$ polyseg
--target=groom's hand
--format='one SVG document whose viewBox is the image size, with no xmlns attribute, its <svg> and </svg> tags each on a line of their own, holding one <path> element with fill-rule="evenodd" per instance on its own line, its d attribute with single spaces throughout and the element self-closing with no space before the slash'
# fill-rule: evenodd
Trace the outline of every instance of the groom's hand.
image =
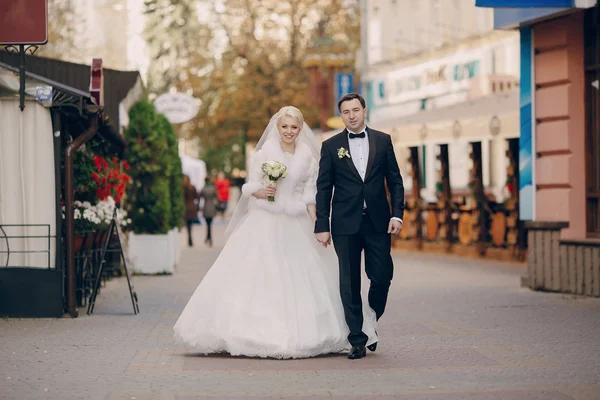
<svg viewBox="0 0 600 400">
<path fill-rule="evenodd" d="M 318 232 L 320 233 L 316 233 L 315 236 L 318 242 L 325 247 L 329 247 L 328 246 L 331 242 L 331 236 L 329 232 Z"/>
<path fill-rule="evenodd" d="M 392 219 L 389 223 L 388 229 L 388 233 L 394 235 L 399 235 L 402 228 L 402 222 L 396 219 Z"/>
</svg>

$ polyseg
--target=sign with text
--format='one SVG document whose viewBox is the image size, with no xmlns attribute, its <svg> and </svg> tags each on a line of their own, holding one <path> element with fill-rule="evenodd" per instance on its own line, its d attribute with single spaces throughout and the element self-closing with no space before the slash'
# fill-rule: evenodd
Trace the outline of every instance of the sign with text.
<svg viewBox="0 0 600 400">
<path fill-rule="evenodd" d="M 162 114 L 173 124 L 183 123 L 189 121 L 196 116 L 199 110 L 198 100 L 193 97 L 183 93 L 166 93 L 157 97 L 154 103 L 155 108 L 157 112 Z"/>
<path fill-rule="evenodd" d="M 391 104 L 402 103 L 413 100 L 435 97 L 445 94 L 467 90 L 470 84 L 470 80 L 475 77 L 492 73 L 494 66 L 493 49 L 490 45 L 476 49 L 457 52 L 451 55 L 422 63 L 403 67 L 384 74 L 377 80 L 374 99 L 377 107 Z"/>
<path fill-rule="evenodd" d="M 53 88 L 50 86 L 42 86 L 36 88 L 36 100 L 41 101 L 51 101 L 52 99 L 53 92 Z"/>
<path fill-rule="evenodd" d="M 38 45 L 45 44 L 48 40 L 48 7 L 47 0 L 9 0 L 5 1 L 0 1 L 0 45 Z"/>
<path fill-rule="evenodd" d="M 353 74 L 347 73 L 337 73 L 335 77 L 335 103 L 336 115 L 339 115 L 339 111 L 337 107 L 337 103 L 340 98 L 350 93 L 354 93 L 354 78 Z"/>
</svg>

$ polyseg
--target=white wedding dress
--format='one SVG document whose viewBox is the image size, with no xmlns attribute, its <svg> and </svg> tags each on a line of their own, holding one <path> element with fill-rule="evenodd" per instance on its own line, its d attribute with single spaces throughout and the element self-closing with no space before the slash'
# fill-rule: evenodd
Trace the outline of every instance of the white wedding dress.
<svg viewBox="0 0 600 400">
<path fill-rule="evenodd" d="M 255 154 L 248 181 L 242 189 L 244 197 L 263 187 L 261 163 L 276 160 L 284 163 L 288 170 L 287 177 L 278 180 L 275 202 L 251 198 L 248 212 L 233 231 L 221 253 L 192 296 L 174 327 L 175 337 L 202 353 L 226 352 L 235 355 L 280 358 L 301 358 L 350 350 L 348 332 L 339 292 L 338 265 L 333 247 L 324 248 L 317 243 L 313 233 L 313 224 L 307 212 L 306 205 L 315 203 L 317 163 L 307 145 L 297 144 L 295 154 L 284 153 L 278 141 L 270 140 Z M 363 305 L 365 320 L 363 330 L 369 337 L 368 345 L 378 340 L 375 331 L 376 320 L 374 311 L 370 308 L 365 294 L 367 285 L 363 282 Z"/>
</svg>

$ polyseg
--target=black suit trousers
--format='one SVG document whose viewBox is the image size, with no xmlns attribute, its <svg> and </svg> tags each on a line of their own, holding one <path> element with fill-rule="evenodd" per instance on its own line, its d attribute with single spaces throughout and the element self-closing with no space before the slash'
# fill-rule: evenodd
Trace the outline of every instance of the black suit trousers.
<svg viewBox="0 0 600 400">
<path fill-rule="evenodd" d="M 350 332 L 348 338 L 351 345 L 365 345 L 369 337 L 362 331 L 363 321 L 361 289 L 361 256 L 364 249 L 365 256 L 365 271 L 370 281 L 370 285 L 368 299 L 370 307 L 374 310 L 378 320 L 384 312 L 387 301 L 389 289 L 393 275 L 393 265 L 390 253 L 391 245 L 391 234 L 376 232 L 372 222 L 368 215 L 364 213 L 359 232 L 352 235 L 333 235 L 333 242 L 339 260 L 340 292 L 346 319 Z"/>
</svg>

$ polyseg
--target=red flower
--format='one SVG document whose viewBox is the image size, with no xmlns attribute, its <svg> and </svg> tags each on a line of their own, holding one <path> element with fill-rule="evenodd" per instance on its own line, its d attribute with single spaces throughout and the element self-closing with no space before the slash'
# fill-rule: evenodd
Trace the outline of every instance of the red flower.
<svg viewBox="0 0 600 400">
<path fill-rule="evenodd" d="M 131 179 L 127 174 L 122 171 L 122 168 L 127 169 L 131 168 L 125 160 L 122 161 L 122 167 L 116 157 L 113 157 L 107 160 L 99 156 L 95 156 L 94 161 L 97 171 L 91 174 L 91 178 L 94 179 L 97 185 L 96 194 L 101 200 L 103 200 L 112 195 L 116 202 L 120 202 L 126 191 L 126 185 L 130 183 Z"/>
<path fill-rule="evenodd" d="M 94 158 L 94 163 L 96 167 L 96 168 L 99 172 L 101 170 L 100 157 L 96 156 Z"/>
</svg>

